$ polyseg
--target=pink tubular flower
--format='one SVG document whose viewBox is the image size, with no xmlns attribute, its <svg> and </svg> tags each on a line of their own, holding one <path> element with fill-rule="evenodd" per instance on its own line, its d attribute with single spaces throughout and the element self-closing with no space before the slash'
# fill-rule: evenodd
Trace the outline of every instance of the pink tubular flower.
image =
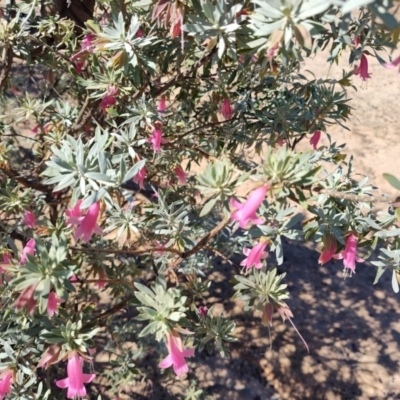
<svg viewBox="0 0 400 400">
<path fill-rule="evenodd" d="M 158 107 L 158 111 L 161 112 L 165 112 L 166 108 L 167 108 L 166 105 L 166 100 L 164 96 L 163 96 L 159 102 Z"/>
<path fill-rule="evenodd" d="M 158 152 L 161 151 L 161 144 L 164 144 L 168 142 L 168 141 L 163 139 L 162 137 L 163 133 L 161 129 L 155 129 L 152 134 L 152 136 L 148 138 L 148 143 L 152 143 L 154 152 Z"/>
<path fill-rule="evenodd" d="M 346 245 L 344 250 L 340 253 L 334 256 L 334 258 L 339 259 L 343 259 L 344 268 L 350 270 L 350 274 L 354 272 L 355 274 L 355 262 L 363 263 L 365 260 L 356 256 L 357 248 L 357 237 L 354 233 L 350 233 L 347 239 Z"/>
<path fill-rule="evenodd" d="M 133 177 L 133 181 L 139 185 L 141 189 L 144 189 L 144 180 L 146 177 L 146 167 L 143 167 L 138 173 L 138 174 Z"/>
<path fill-rule="evenodd" d="M 67 209 L 65 212 L 67 217 L 67 225 L 72 225 L 72 222 L 69 221 L 72 219 L 83 216 L 85 214 L 81 211 L 80 207 L 82 202 L 82 200 L 78 200 L 74 207 L 70 210 Z"/>
<path fill-rule="evenodd" d="M 228 120 L 232 118 L 232 111 L 231 104 L 229 99 L 225 98 L 222 103 L 221 109 L 219 111 L 224 117 L 227 121 Z"/>
<path fill-rule="evenodd" d="M 23 217 L 22 223 L 26 225 L 30 228 L 34 229 L 36 226 L 36 222 L 34 214 L 30 211 L 26 211 L 24 214 L 24 219 Z"/>
<path fill-rule="evenodd" d="M 107 276 L 104 269 L 100 269 L 99 274 L 98 272 L 99 277 L 98 278 L 99 282 L 97 284 L 98 288 L 100 289 L 104 288 L 106 284 L 105 280 L 107 280 Z"/>
<path fill-rule="evenodd" d="M 20 262 L 20 265 L 23 265 L 27 260 L 27 255 L 33 255 L 35 250 L 35 246 L 36 244 L 34 239 L 30 239 L 27 243 L 22 251 Z"/>
<path fill-rule="evenodd" d="M 81 43 L 81 51 L 88 51 L 89 53 L 93 53 L 94 49 L 93 40 L 95 39 L 95 35 L 92 33 L 88 33 L 90 34 L 85 35 Z"/>
<path fill-rule="evenodd" d="M 49 294 L 47 306 L 47 312 L 50 317 L 52 317 L 55 315 L 53 314 L 58 314 L 58 305 L 64 301 L 62 300 L 57 297 L 55 292 L 51 291 Z"/>
<path fill-rule="evenodd" d="M 82 72 L 84 66 L 84 62 L 83 60 L 79 60 L 75 63 L 77 64 L 74 64 L 76 73 L 80 75 Z"/>
<path fill-rule="evenodd" d="M 392 69 L 398 67 L 398 74 L 400 77 L 400 56 L 397 57 L 397 58 L 392 61 L 393 62 L 383 64 L 384 67 L 388 69 Z"/>
<path fill-rule="evenodd" d="M 319 258 L 318 263 L 322 265 L 326 263 L 331 260 L 334 256 L 336 251 L 337 245 L 336 239 L 330 235 L 324 235 L 323 239 L 324 247 L 324 248 Z"/>
<path fill-rule="evenodd" d="M 198 309 L 198 311 L 201 316 L 201 317 L 205 318 L 206 317 L 209 310 L 207 307 L 200 306 Z"/>
<path fill-rule="evenodd" d="M 77 225 L 78 227 L 75 232 L 75 240 L 79 240 L 81 238 L 84 243 L 87 243 L 91 238 L 94 232 L 95 233 L 102 236 L 103 231 L 96 222 L 99 214 L 100 208 L 100 204 L 98 201 L 92 204 L 89 208 L 84 216 L 82 214 L 80 208 L 77 208 L 79 202 L 79 200 L 72 210 L 68 210 L 67 209 L 68 213 L 66 212 L 68 218 L 67 223 L 69 225 Z"/>
<path fill-rule="evenodd" d="M 37 134 L 40 128 L 40 125 L 37 125 L 28 132 L 32 135 L 33 135 Z"/>
<path fill-rule="evenodd" d="M 74 399 L 80 397 L 86 396 L 87 393 L 85 388 L 84 383 L 89 383 L 95 378 L 95 374 L 86 374 L 82 372 L 82 360 L 74 350 L 70 356 L 67 367 L 67 378 L 60 380 L 56 381 L 56 385 L 61 389 L 68 388 L 67 398 Z"/>
<path fill-rule="evenodd" d="M 21 292 L 19 296 L 14 303 L 15 308 L 18 310 L 22 309 L 22 308 L 26 307 L 29 314 L 33 315 L 37 304 L 37 302 L 34 297 L 34 293 L 36 288 L 36 285 L 30 285 Z"/>
<path fill-rule="evenodd" d="M 118 88 L 113 85 L 110 85 L 107 89 L 106 95 L 103 98 L 100 103 L 100 108 L 104 111 L 102 112 L 106 112 L 107 108 L 111 107 L 116 104 L 117 101 L 116 98 L 118 94 Z"/>
<path fill-rule="evenodd" d="M 238 202 L 238 201 L 232 197 L 229 204 L 237 210 L 231 213 L 231 218 L 238 221 L 241 228 L 245 229 L 250 221 L 254 224 L 262 224 L 264 221 L 260 218 L 257 217 L 256 212 L 262 203 L 266 195 L 268 189 L 268 185 L 264 185 L 251 192 L 246 201 L 243 203 Z"/>
<path fill-rule="evenodd" d="M 321 131 L 317 130 L 313 133 L 313 135 L 310 140 L 310 144 L 313 146 L 314 150 L 317 150 L 318 143 L 321 137 Z"/>
<path fill-rule="evenodd" d="M 1 374 L 0 387 L 0 400 L 3 400 L 6 394 L 11 394 L 12 374 L 13 376 L 12 371 L 8 370 L 6 372 Z"/>
<path fill-rule="evenodd" d="M 41 359 L 39 361 L 37 368 L 43 368 L 47 369 L 51 364 L 54 364 L 58 362 L 58 358 L 60 354 L 61 349 L 59 345 L 54 344 L 54 345 L 49 346 L 42 355 Z"/>
<path fill-rule="evenodd" d="M 362 53 L 360 64 L 359 66 L 355 66 L 354 70 L 354 74 L 357 75 L 359 75 L 362 80 L 364 81 L 369 78 L 371 78 L 371 76 L 368 72 L 368 62 L 367 57 L 363 54 Z"/>
<path fill-rule="evenodd" d="M 183 170 L 181 166 L 176 166 L 175 171 L 176 174 L 179 180 L 182 184 L 186 184 L 187 181 L 186 174 Z"/>
<path fill-rule="evenodd" d="M 188 372 L 188 367 L 186 362 L 185 357 L 190 357 L 194 355 L 194 349 L 184 349 L 182 341 L 178 333 L 173 331 L 167 334 L 166 343 L 169 352 L 168 356 L 159 363 L 159 368 L 168 368 L 172 366 L 176 375 L 179 376 L 183 374 Z"/>
<path fill-rule="evenodd" d="M 264 251 L 267 245 L 267 241 L 263 241 L 265 242 L 260 242 L 251 249 L 245 248 L 243 249 L 243 253 L 248 257 L 242 261 L 240 265 L 242 266 L 246 266 L 247 269 L 254 267 L 258 269 L 261 269 L 263 265 L 262 260 L 266 258 L 268 256 L 268 252 Z"/>
</svg>

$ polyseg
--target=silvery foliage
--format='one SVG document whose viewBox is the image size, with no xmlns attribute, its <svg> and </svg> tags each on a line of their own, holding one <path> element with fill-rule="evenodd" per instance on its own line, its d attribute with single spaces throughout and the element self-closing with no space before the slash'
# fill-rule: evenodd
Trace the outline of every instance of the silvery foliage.
<svg viewBox="0 0 400 400">
<path fill-rule="evenodd" d="M 284 273 L 278 274 L 276 267 L 284 262 L 284 241 L 312 240 L 321 248 L 326 239 L 337 243 L 337 253 L 344 249 L 349 232 L 356 234 L 366 260 L 380 246 L 375 284 L 386 269 L 391 270 L 393 290 L 399 292 L 397 278 L 400 273 L 399 204 L 395 202 L 384 212 L 374 213 L 373 204 L 377 191 L 364 176 L 361 180 L 343 153 L 344 144 L 336 143 L 329 133 L 331 125 L 345 126 L 352 108 L 345 89 L 358 82 L 352 71 L 365 50 L 382 63 L 389 60 L 388 51 L 396 47 L 399 36 L 398 23 L 391 12 L 391 0 L 272 0 L 268 1 L 188 0 L 175 4 L 184 9 L 181 35 L 171 39 L 168 24 L 151 17 L 158 2 L 147 0 L 127 2 L 122 11 L 118 0 L 99 1 L 99 18 L 89 22 L 81 37 L 76 35 L 72 21 L 38 14 L 39 1 L 20 1 L 0 18 L 0 60 L 6 72 L 10 60 L 23 57 L 31 70 L 46 74 L 46 81 L 36 80 L 34 91 L 11 93 L 9 89 L 19 84 L 16 74 L 0 74 L 1 99 L 0 130 L 0 254 L 12 254 L 12 266 L 2 272 L 1 369 L 8 367 L 16 371 L 12 398 L 63 398 L 45 383 L 50 379 L 37 379 L 36 364 L 50 344 L 60 347 L 60 359 L 74 349 L 86 353 L 106 330 L 104 352 L 114 356 L 112 373 L 105 372 L 115 392 L 142 374 L 137 365 L 150 349 L 164 353 L 163 338 L 173 329 L 186 335 L 186 345 L 229 356 L 229 343 L 236 340 L 234 321 L 210 308 L 206 316 L 198 312 L 214 288 L 208 272 L 218 258 L 227 263 L 234 277 L 223 277 L 236 291 L 234 296 L 246 303 L 246 311 L 276 310 L 291 306 Z M 268 195 L 258 211 L 264 223 L 242 231 L 230 218 L 232 197 L 245 182 L 269 184 Z M 73 240 L 74 227 L 66 224 L 65 211 L 82 199 L 82 210 L 101 202 L 100 223 L 105 235 L 94 235 L 87 245 Z M 309 78 L 302 74 L 298 65 L 304 58 L 329 48 L 328 62 L 334 62 L 349 53 L 349 65 L 340 80 Z M 241 269 L 236 260 L 245 247 L 250 248 L 261 240 L 267 240 L 270 254 L 261 268 Z M 30 285 L 35 285 L 34 297 L 38 307 L 33 315 L 14 309 L 15 299 Z M 298 151 L 298 143 L 307 141 L 316 129 L 326 134 L 329 144 L 307 151 Z M 51 290 L 64 302 L 57 315 L 51 318 L 45 313 Z M 18 266 L 22 245 L 34 237 L 37 246 L 24 265 Z M 163 126 L 162 152 L 154 152 L 148 140 L 154 130 Z M 111 86 L 118 89 L 115 104 L 104 112 L 99 105 Z M 182 165 L 190 172 L 197 163 L 201 167 L 181 184 L 176 177 L 176 167 Z M 36 215 L 36 228 L 29 230 L 22 220 L 27 209 Z M 229 99 L 233 116 L 226 120 L 220 112 L 223 99 Z M 94 37 L 92 50 L 81 50 L 81 39 L 90 32 Z M 21 135 L 21 123 L 34 127 L 35 134 Z M 95 303 L 105 293 L 109 302 L 103 311 Z M 168 109 L 159 112 L 157 106 L 163 95 L 167 97 Z M 400 191 L 400 180 L 388 174 L 384 177 Z M 121 319 L 119 311 L 129 307 L 129 318 Z M 136 177 L 146 167 L 146 179 L 142 182 Z M 360 46 L 354 46 L 354 38 L 360 39 Z"/>
</svg>

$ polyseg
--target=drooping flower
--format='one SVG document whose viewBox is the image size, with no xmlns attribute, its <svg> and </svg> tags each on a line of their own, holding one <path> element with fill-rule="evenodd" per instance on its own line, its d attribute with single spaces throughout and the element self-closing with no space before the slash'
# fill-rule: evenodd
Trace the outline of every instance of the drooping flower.
<svg viewBox="0 0 400 400">
<path fill-rule="evenodd" d="M 0 374 L 1 378 L 0 383 L 0 400 L 3 400 L 6 395 L 11 393 L 12 375 L 13 375 L 12 371 L 11 371 L 7 369 Z"/>
<path fill-rule="evenodd" d="M 55 344 L 48 347 L 43 354 L 40 360 L 39 361 L 37 368 L 48 368 L 50 365 L 58 362 L 58 358 L 60 354 L 61 348 L 59 345 Z"/>
<path fill-rule="evenodd" d="M 135 36 L 138 38 L 144 37 L 143 36 L 144 34 L 142 30 L 140 29 L 138 29 Z"/>
<path fill-rule="evenodd" d="M 163 96 L 159 102 L 158 107 L 159 108 L 157 108 L 159 112 L 165 112 L 166 108 L 167 108 L 166 105 L 166 100 L 164 96 Z"/>
<path fill-rule="evenodd" d="M 358 47 L 358 46 L 360 43 L 360 38 L 361 37 L 358 36 L 354 37 L 351 41 L 351 42 L 354 47 Z"/>
<path fill-rule="evenodd" d="M 176 166 L 175 171 L 176 174 L 179 180 L 182 184 L 186 184 L 187 181 L 186 174 L 183 170 L 181 166 Z"/>
<path fill-rule="evenodd" d="M 383 64 L 384 67 L 388 69 L 392 69 L 398 67 L 398 74 L 400 77 L 400 56 L 399 56 L 396 58 L 391 62 Z"/>
<path fill-rule="evenodd" d="M 144 180 L 146 177 L 146 166 L 142 167 L 140 171 L 133 177 L 133 181 L 139 185 L 141 189 L 145 189 L 144 186 Z"/>
<path fill-rule="evenodd" d="M 243 203 L 238 202 L 235 198 L 231 198 L 230 203 L 236 210 L 231 214 L 231 218 L 238 221 L 241 228 L 246 228 L 249 223 L 258 224 L 262 224 L 264 221 L 260 218 L 257 217 L 256 212 L 262 203 L 266 195 L 268 189 L 268 185 L 263 185 L 251 192 L 246 201 Z"/>
<path fill-rule="evenodd" d="M 176 38 L 177 37 L 181 34 L 182 23 L 183 23 L 184 10 L 182 6 L 177 6 L 174 11 L 172 23 L 170 29 L 170 35 L 172 39 Z"/>
<path fill-rule="evenodd" d="M 152 136 L 148 138 L 148 143 L 151 143 L 155 152 L 159 152 L 161 149 L 161 144 L 164 144 L 168 142 L 168 141 L 163 139 L 162 137 L 163 133 L 161 129 L 155 129 L 152 134 Z"/>
<path fill-rule="evenodd" d="M 38 132 L 40 128 L 40 125 L 36 125 L 28 132 L 32 135 L 36 135 Z"/>
<path fill-rule="evenodd" d="M 78 397 L 82 397 L 87 395 L 86 389 L 83 383 L 89 383 L 95 378 L 95 374 L 86 374 L 82 372 L 82 360 L 74 350 L 70 355 L 68 362 L 67 369 L 67 378 L 60 380 L 56 381 L 56 384 L 58 387 L 63 389 L 68 388 L 67 394 L 67 398 L 71 399 L 75 399 Z"/>
<path fill-rule="evenodd" d="M 244 247 L 243 252 L 247 257 L 241 263 L 240 265 L 244 266 L 248 269 L 252 267 L 254 267 L 258 269 L 261 269 L 263 265 L 262 260 L 266 258 L 268 256 L 268 252 L 264 251 L 268 243 L 267 241 L 261 241 L 251 249 L 245 248 Z"/>
<path fill-rule="evenodd" d="M 116 104 L 117 100 L 116 98 L 119 92 L 117 87 L 113 85 L 110 85 L 107 89 L 106 95 L 103 98 L 100 103 L 100 108 L 104 111 L 102 112 L 106 112 L 107 108 L 111 107 Z"/>
<path fill-rule="evenodd" d="M 92 204 L 87 211 L 85 215 L 83 215 L 81 210 L 77 208 L 79 201 L 78 201 L 74 208 L 70 210 L 66 210 L 70 213 L 66 213 L 68 218 L 67 221 L 67 225 L 77 225 L 78 227 L 75 232 L 75 240 L 79 240 L 81 238 L 84 243 L 87 243 L 91 238 L 94 232 L 95 233 L 102 236 L 103 231 L 97 223 L 97 219 L 99 214 L 100 209 L 100 205 L 99 201 Z"/>
<path fill-rule="evenodd" d="M 219 111 L 224 117 L 227 121 L 228 120 L 232 118 L 232 110 L 230 100 L 227 98 L 225 98 L 222 103 L 221 107 Z"/>
<path fill-rule="evenodd" d="M 27 255 L 33 255 L 35 250 L 35 246 L 36 244 L 34 239 L 33 238 L 29 240 L 25 246 L 22 251 L 20 262 L 20 265 L 24 264 L 27 260 Z"/>
<path fill-rule="evenodd" d="M 36 227 L 36 223 L 35 216 L 31 211 L 26 211 L 23 218 L 22 223 L 26 225 L 30 228 L 34 229 Z"/>
<path fill-rule="evenodd" d="M 99 289 L 100 289 L 104 288 L 106 284 L 105 280 L 107 280 L 107 276 L 105 270 L 102 268 L 101 268 L 98 273 L 99 277 L 98 278 L 99 282 L 97 282 L 97 285 Z"/>
<path fill-rule="evenodd" d="M 94 49 L 93 40 L 94 42 L 95 36 L 93 33 L 90 33 L 86 35 L 85 36 L 82 40 L 81 45 L 81 51 L 86 51 L 90 53 L 93 53 Z"/>
<path fill-rule="evenodd" d="M 344 268 L 350 270 L 350 274 L 354 272 L 355 274 L 355 262 L 361 263 L 365 261 L 364 259 L 357 257 L 356 252 L 357 254 L 357 237 L 354 233 L 350 233 L 347 239 L 345 249 L 340 253 L 334 256 L 334 258 L 339 259 L 343 259 Z"/>
<path fill-rule="evenodd" d="M 74 225 L 69 221 L 72 219 L 77 218 L 75 217 L 80 217 L 84 215 L 84 212 L 80 209 L 82 201 L 81 199 L 79 200 L 78 200 L 74 207 L 71 209 L 69 210 L 68 208 L 65 212 L 67 217 L 67 222 L 66 220 L 67 225 Z"/>
<path fill-rule="evenodd" d="M 74 65 L 76 73 L 80 75 L 81 75 L 84 65 L 85 64 L 83 60 L 77 60 L 77 61 Z"/>
<path fill-rule="evenodd" d="M 22 308 L 26 307 L 29 314 L 33 315 L 34 312 L 36 307 L 37 303 L 36 299 L 34 297 L 34 293 L 36 288 L 35 284 L 27 287 L 20 293 L 19 297 L 15 300 L 14 305 L 14 307 L 18 310 L 22 309 Z"/>
<path fill-rule="evenodd" d="M 310 140 L 310 144 L 313 146 L 314 150 L 317 150 L 318 143 L 321 137 L 321 131 L 317 130 L 315 131 L 314 131 L 313 135 Z"/>
<path fill-rule="evenodd" d="M 56 296 L 56 293 L 53 291 L 52 290 L 49 294 L 47 306 L 47 312 L 50 317 L 52 317 L 55 315 L 53 314 L 58 314 L 58 305 L 64 301 Z"/>
<path fill-rule="evenodd" d="M 335 254 L 337 248 L 337 244 L 336 239 L 332 236 L 328 234 L 325 234 L 323 238 L 323 242 L 324 246 L 323 250 L 319 258 L 318 262 L 323 265 L 324 264 L 331 260 L 332 258 Z"/>
<path fill-rule="evenodd" d="M 182 341 L 178 333 L 174 331 L 167 334 L 166 343 L 169 352 L 168 356 L 159 363 L 159 368 L 168 368 L 172 366 L 175 373 L 178 376 L 188 372 L 188 366 L 186 362 L 185 357 L 190 357 L 194 355 L 194 349 L 184 349 Z"/>
<path fill-rule="evenodd" d="M 368 62 L 367 57 L 363 54 L 362 54 L 359 66 L 355 66 L 354 70 L 354 74 L 357 75 L 359 75 L 362 80 L 364 81 L 369 78 L 371 78 L 371 76 L 368 71 Z"/>
<path fill-rule="evenodd" d="M 198 309 L 198 311 L 201 316 L 201 317 L 205 318 L 206 317 L 209 310 L 207 307 L 200 306 Z"/>
<path fill-rule="evenodd" d="M 273 60 L 277 55 L 279 48 L 279 42 L 274 45 L 267 50 L 266 56 L 269 62 L 269 64 L 271 71 L 274 71 L 274 67 Z"/>
</svg>

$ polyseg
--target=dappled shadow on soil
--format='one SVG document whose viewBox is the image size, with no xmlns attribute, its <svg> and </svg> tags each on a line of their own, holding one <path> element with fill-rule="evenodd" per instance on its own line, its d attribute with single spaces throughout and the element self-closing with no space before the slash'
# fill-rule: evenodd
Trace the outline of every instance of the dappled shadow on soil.
<svg viewBox="0 0 400 400">
<path fill-rule="evenodd" d="M 293 399 L 400 399 L 399 349 L 400 345 L 399 296 L 393 293 L 390 284 L 391 274 L 384 275 L 379 283 L 373 287 L 375 267 L 368 263 L 358 264 L 355 276 L 343 280 L 342 262 L 334 262 L 318 266 L 318 253 L 312 249 L 295 243 L 285 244 L 285 263 L 279 267 L 279 272 L 285 272 L 291 297 L 287 302 L 295 317 L 293 321 L 310 347 L 309 354 L 289 322 L 283 324 L 276 314 L 272 334 L 272 351 L 269 350 L 270 343 L 268 329 L 262 326 L 260 317 L 241 313 L 241 303 L 230 298 L 232 294 L 228 281 L 231 269 L 229 265 L 220 265 L 211 273 L 212 281 L 216 280 L 210 301 L 217 303 L 217 307 L 238 321 L 236 333 L 240 340 L 239 344 L 233 344 L 232 363 L 239 361 L 244 369 L 251 371 L 276 392 L 274 398 Z M 267 399 L 270 393 L 257 397 L 249 390 L 247 399 Z M 273 254 L 269 258 L 273 262 Z"/>
</svg>

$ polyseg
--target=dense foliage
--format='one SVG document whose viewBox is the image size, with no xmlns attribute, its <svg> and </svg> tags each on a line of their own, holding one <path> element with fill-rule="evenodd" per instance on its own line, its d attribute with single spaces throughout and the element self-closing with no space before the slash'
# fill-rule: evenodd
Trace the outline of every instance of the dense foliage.
<svg viewBox="0 0 400 400">
<path fill-rule="evenodd" d="M 375 56 L 385 69 L 399 66 L 396 50 L 400 29 L 390 0 L 157 0 L 98 0 L 92 17 L 84 25 L 38 0 L 19 0 L 0 9 L 0 180 L 0 261 L 2 306 L 0 312 L 0 399 L 55 399 L 83 397 L 95 388 L 101 374 L 108 379 L 111 395 L 132 384 L 147 372 L 136 367 L 135 360 L 151 355 L 162 370 L 170 368 L 179 376 L 189 371 L 186 359 L 203 350 L 229 356 L 229 343 L 235 341 L 235 321 L 208 308 L 207 295 L 214 282 L 207 278 L 214 259 L 222 257 L 235 272 L 234 296 L 243 301 L 245 311 L 257 311 L 262 323 L 273 328 L 273 315 L 293 322 L 285 274 L 276 270 L 283 261 L 282 239 L 315 241 L 322 265 L 333 258 L 343 259 L 344 274 L 349 275 L 380 246 L 376 282 L 386 269 L 393 274 L 393 291 L 399 292 L 397 276 L 400 271 L 400 204 L 387 197 L 388 211 L 375 214 L 372 203 L 383 196 L 364 178 L 360 180 L 339 144 L 329 134 L 331 125 L 345 126 L 353 111 L 345 89 L 369 80 L 368 60 Z M 348 64 L 340 80 L 314 78 L 300 69 L 302 60 L 328 49 L 328 64 L 348 57 Z M 107 354 L 113 368 L 102 371 L 93 362 L 95 351 Z M 17 89 L 20 78 L 32 80 L 32 90 L 24 93 Z M 400 191 L 400 181 L 388 174 L 385 178 Z M 244 255 L 239 266 L 233 255 Z M 201 395 L 193 389 L 188 399 Z M 323 135 L 328 146 L 318 144 Z M 64 7 L 78 6 L 74 0 Z"/>
</svg>

